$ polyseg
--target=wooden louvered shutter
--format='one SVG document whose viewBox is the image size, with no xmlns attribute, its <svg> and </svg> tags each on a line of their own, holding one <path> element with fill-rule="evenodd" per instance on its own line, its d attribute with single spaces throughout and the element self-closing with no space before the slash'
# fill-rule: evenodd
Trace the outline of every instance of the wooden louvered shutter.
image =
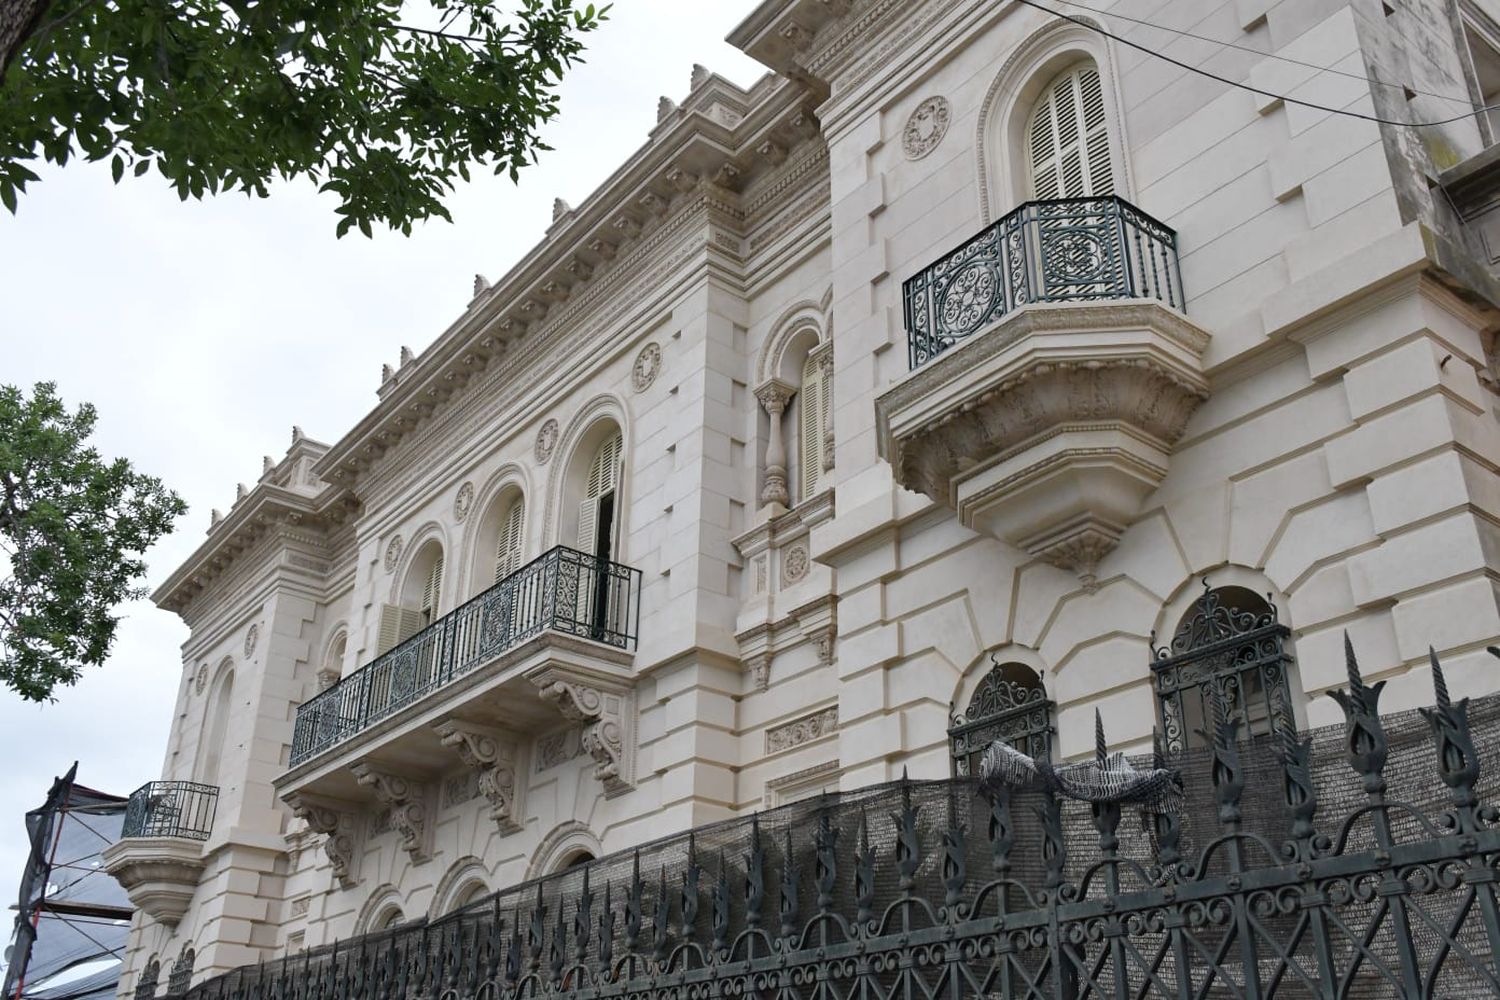
<svg viewBox="0 0 1500 1000">
<path fill-rule="evenodd" d="M 1027 131 L 1028 153 L 1034 198 L 1039 199 L 1111 195 L 1114 191 L 1108 125 L 1099 70 L 1092 64 L 1084 64 L 1064 73 L 1049 84 L 1037 102 Z"/>
<path fill-rule="evenodd" d="M 437 619 L 440 596 L 441 579 L 444 566 L 444 557 L 439 556 L 429 572 L 422 592 L 420 612 L 424 619 L 424 624 L 429 624 Z"/>
<path fill-rule="evenodd" d="M 524 500 L 517 498 L 503 513 L 499 527 L 496 562 L 495 579 L 497 583 L 520 568 L 522 555 L 522 529 L 524 517 Z"/>
<path fill-rule="evenodd" d="M 617 433 L 603 443 L 595 454 L 590 464 L 586 487 L 586 498 L 580 503 L 577 548 L 591 555 L 595 552 L 597 538 L 599 499 L 605 494 L 617 488 L 620 476 L 620 465 L 622 454 L 622 436 Z M 619 507 L 618 498 L 615 507 Z"/>
<path fill-rule="evenodd" d="M 424 624 L 421 613 L 413 609 L 388 604 L 381 607 L 376 648 L 376 655 L 382 655 L 420 630 Z"/>
<path fill-rule="evenodd" d="M 798 392 L 799 406 L 798 416 L 800 436 L 799 459 L 799 499 L 807 499 L 816 492 L 823 468 L 823 414 L 827 401 L 826 387 L 820 362 L 810 355 L 803 366 L 801 387 Z"/>
</svg>

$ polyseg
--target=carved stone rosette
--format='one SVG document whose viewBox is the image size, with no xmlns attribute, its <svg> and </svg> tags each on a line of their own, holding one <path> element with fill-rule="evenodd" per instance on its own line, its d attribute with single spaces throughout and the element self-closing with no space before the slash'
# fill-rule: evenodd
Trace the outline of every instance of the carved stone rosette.
<svg viewBox="0 0 1500 1000">
<path fill-rule="evenodd" d="M 355 848 L 354 823 L 350 814 L 323 804 L 314 802 L 302 796 L 294 796 L 291 801 L 294 815 L 306 822 L 310 830 L 325 837 L 324 850 L 330 862 L 334 878 L 343 889 L 351 888 L 356 884 L 352 871 Z"/>
<path fill-rule="evenodd" d="M 503 836 L 523 830 L 524 818 L 517 800 L 519 784 L 517 780 L 517 745 L 504 737 L 500 732 L 478 724 L 456 719 L 439 723 L 434 727 L 443 745 L 455 751 L 467 766 L 477 772 L 479 790 L 490 803 L 490 814 Z"/>
<path fill-rule="evenodd" d="M 402 776 L 378 769 L 367 761 L 351 764 L 350 770 L 358 783 L 370 789 L 380 803 L 389 808 L 392 824 L 397 833 L 399 845 L 408 853 L 414 863 L 421 863 L 429 859 L 426 841 L 428 815 L 425 790 L 422 786 Z"/>
<path fill-rule="evenodd" d="M 627 753 L 626 715 L 628 698 L 627 692 L 603 689 L 581 679 L 561 676 L 550 671 L 534 679 L 542 698 L 553 704 L 564 718 L 583 725 L 581 740 L 584 750 L 595 760 L 595 777 L 603 783 L 607 798 L 619 795 L 633 789 Z"/>
</svg>

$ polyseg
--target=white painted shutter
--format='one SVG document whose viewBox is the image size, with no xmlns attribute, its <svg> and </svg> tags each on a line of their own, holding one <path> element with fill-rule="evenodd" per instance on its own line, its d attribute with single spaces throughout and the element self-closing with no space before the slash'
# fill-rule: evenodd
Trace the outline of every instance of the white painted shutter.
<svg viewBox="0 0 1500 1000">
<path fill-rule="evenodd" d="M 524 518 L 524 500 L 517 498 L 506 510 L 501 518 L 497 548 L 495 579 L 497 583 L 520 568 L 522 555 L 522 530 Z"/>
<path fill-rule="evenodd" d="M 376 649 L 376 656 L 381 655 L 412 636 L 423 627 L 422 615 L 419 611 L 395 605 L 387 604 L 381 607 Z"/>
<path fill-rule="evenodd" d="M 425 617 L 425 623 L 429 624 L 437 619 L 440 596 L 441 581 L 444 565 L 443 557 L 439 556 L 429 572 L 422 592 L 420 613 Z"/>
<path fill-rule="evenodd" d="M 823 409 L 826 404 L 826 394 L 821 364 L 810 355 L 803 365 L 801 388 L 798 392 L 800 441 L 799 452 L 799 499 L 805 500 L 816 493 L 823 466 Z"/>
<path fill-rule="evenodd" d="M 1099 72 L 1093 64 L 1086 63 L 1062 74 L 1049 85 L 1038 100 L 1027 131 L 1028 152 L 1034 197 L 1038 199 L 1111 195 L 1114 189 L 1107 120 Z"/>
<path fill-rule="evenodd" d="M 621 476 L 622 450 L 622 436 L 617 433 L 601 444 L 590 463 L 586 487 L 586 499 L 580 503 L 577 549 L 593 555 L 596 547 L 597 522 L 599 499 L 606 493 L 617 489 Z M 620 505 L 618 495 L 613 506 L 617 512 Z"/>
</svg>

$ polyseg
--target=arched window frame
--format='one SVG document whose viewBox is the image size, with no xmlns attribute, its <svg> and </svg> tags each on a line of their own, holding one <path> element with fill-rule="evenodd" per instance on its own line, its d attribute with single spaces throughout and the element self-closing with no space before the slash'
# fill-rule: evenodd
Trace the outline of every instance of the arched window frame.
<svg viewBox="0 0 1500 1000">
<path fill-rule="evenodd" d="M 1218 715 L 1237 723 L 1234 736 L 1241 740 L 1297 729 L 1296 705 L 1293 697 L 1295 662 L 1289 650 L 1291 630 L 1281 622 L 1275 598 L 1238 585 L 1212 586 L 1205 578 L 1202 593 L 1181 617 L 1167 646 L 1153 647 L 1151 668 L 1163 741 L 1168 751 L 1179 751 L 1205 745 L 1214 738 Z M 1247 700 L 1241 693 L 1249 687 L 1255 690 Z"/>
<path fill-rule="evenodd" d="M 1015 48 L 996 75 L 980 105 L 975 136 L 980 214 L 985 223 L 992 222 L 1032 197 L 1027 161 L 1027 127 L 1037 98 L 1062 71 L 1089 59 L 1099 68 L 1116 195 L 1132 201 L 1135 196 L 1131 164 L 1126 152 L 1130 146 L 1119 96 L 1121 90 L 1111 44 L 1098 30 L 1104 26 L 1084 14 L 1071 21 L 1052 20 L 1042 25 Z"/>
<path fill-rule="evenodd" d="M 189 944 L 184 946 L 176 961 L 172 964 L 168 979 L 167 995 L 172 996 L 180 996 L 186 993 L 190 987 L 196 957 L 194 948 Z"/>
<path fill-rule="evenodd" d="M 1027 121 L 1025 157 L 1030 201 L 1077 197 L 1103 197 L 1115 194 L 1114 171 L 1108 117 L 1104 100 L 1102 73 L 1092 59 L 1081 59 L 1052 78 L 1033 102 Z"/>
<path fill-rule="evenodd" d="M 414 534 L 392 579 L 391 603 L 381 606 L 377 625 L 376 656 L 382 655 L 436 621 L 443 613 L 443 596 L 446 592 L 447 555 L 449 547 L 446 537 L 436 525 L 429 524 Z"/>
<path fill-rule="evenodd" d="M 761 506 L 790 507 L 816 496 L 827 487 L 834 463 L 833 394 L 833 347 L 826 315 L 831 302 L 831 288 L 820 302 L 801 301 L 788 308 L 770 330 L 761 349 L 756 367 L 757 382 L 753 391 L 764 412 L 759 422 L 762 447 L 756 492 Z"/>
<path fill-rule="evenodd" d="M 995 740 L 1001 740 L 1034 759 L 1050 760 L 1055 732 L 1054 704 L 1048 697 L 1040 671 L 1014 659 L 1003 660 L 993 652 L 989 661 L 991 665 L 967 699 L 966 708 L 951 713 L 948 733 L 950 755 L 955 776 L 977 775 L 977 763 L 986 748 Z"/>
<path fill-rule="evenodd" d="M 200 729 L 195 780 L 203 784 L 218 786 L 220 782 L 228 736 L 229 723 L 233 713 L 233 688 L 235 676 L 235 665 L 232 658 L 224 657 L 216 670 L 207 692 Z"/>
<path fill-rule="evenodd" d="M 152 1000 L 156 995 L 160 973 L 160 964 L 157 956 L 153 954 L 140 974 L 134 990 L 134 1000 Z"/>
</svg>

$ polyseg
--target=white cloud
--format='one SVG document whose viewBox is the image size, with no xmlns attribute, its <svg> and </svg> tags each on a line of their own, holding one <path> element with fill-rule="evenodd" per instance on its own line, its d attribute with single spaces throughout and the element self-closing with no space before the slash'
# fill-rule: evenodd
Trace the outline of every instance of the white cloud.
<svg viewBox="0 0 1500 1000">
<path fill-rule="evenodd" d="M 748 86 L 763 69 L 721 41 L 751 4 L 622 0 L 564 85 L 561 116 L 545 134 L 554 149 L 514 185 L 505 178 L 478 178 L 449 202 L 456 222 L 422 225 L 410 238 L 388 233 L 334 240 L 333 203 L 304 184 L 281 185 L 267 201 L 231 195 L 183 204 L 155 175 L 114 186 L 103 163 L 50 171 L 21 201 L 19 216 L 0 216 L 0 381 L 22 384 L 54 379 L 67 402 L 91 401 L 99 407 L 98 447 L 166 480 L 192 507 L 175 533 L 151 551 L 149 584 L 156 585 L 201 542 L 211 507 L 229 508 L 236 481 L 254 482 L 262 454 L 282 455 L 294 422 L 316 439 L 335 441 L 374 403 L 381 363 L 394 363 L 403 343 L 420 352 L 466 308 L 475 271 L 496 280 L 543 236 L 555 196 L 577 205 L 647 138 L 659 96 L 683 97 L 694 61 Z M 0 691 L 0 902 L 9 906 L 26 855 L 21 815 L 41 802 L 52 779 L 78 758 L 81 783 L 123 794 L 160 774 L 187 630 L 177 618 L 142 601 L 127 607 L 111 659 L 49 705 L 33 706 Z"/>
</svg>

